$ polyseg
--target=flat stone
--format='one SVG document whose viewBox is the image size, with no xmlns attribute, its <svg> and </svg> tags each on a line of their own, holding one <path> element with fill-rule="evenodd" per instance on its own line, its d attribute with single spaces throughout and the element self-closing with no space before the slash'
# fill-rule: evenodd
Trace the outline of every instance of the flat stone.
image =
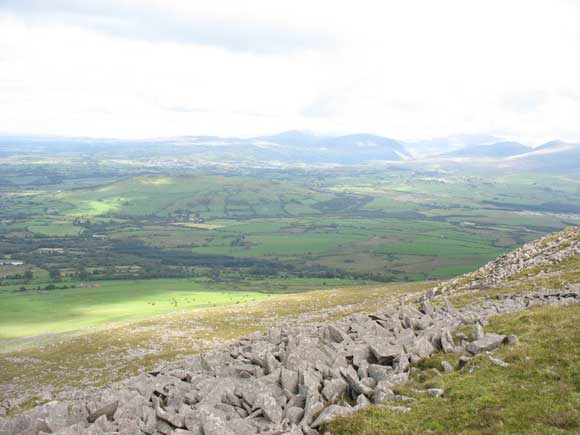
<svg viewBox="0 0 580 435">
<path fill-rule="evenodd" d="M 488 333 L 484 337 L 470 343 L 466 346 L 466 350 L 472 354 L 476 354 L 488 351 L 494 350 L 500 346 L 504 340 L 505 336 L 492 333 Z"/>
<path fill-rule="evenodd" d="M 297 425 L 302 419 L 304 415 L 304 410 L 301 408 L 293 406 L 288 409 L 285 414 L 286 417 L 291 424 Z"/>
<path fill-rule="evenodd" d="M 388 342 L 374 341 L 369 343 L 370 349 L 372 353 L 375 357 L 380 365 L 384 365 L 393 362 L 394 359 L 405 351 L 401 345 L 390 345 Z"/>
<path fill-rule="evenodd" d="M 395 396 L 394 392 L 390 389 L 386 388 L 376 388 L 372 396 L 372 400 L 374 404 L 381 404 L 389 400 L 394 400 Z"/>
<path fill-rule="evenodd" d="M 375 364 L 370 364 L 367 370 L 369 376 L 379 382 L 388 378 L 389 374 L 390 371 L 388 370 L 386 366 L 383 366 Z"/>
<path fill-rule="evenodd" d="M 281 384 L 284 389 L 290 392 L 295 394 L 298 392 L 299 376 L 298 372 L 293 370 L 285 369 L 287 368 L 282 368 L 281 373 Z"/>
<path fill-rule="evenodd" d="M 326 330 L 330 338 L 336 343 L 341 343 L 346 340 L 348 339 L 348 335 L 344 332 L 332 324 L 327 326 Z"/>
<path fill-rule="evenodd" d="M 407 413 L 411 411 L 411 408 L 407 407 L 399 406 L 386 406 L 387 409 L 400 413 Z"/>
<path fill-rule="evenodd" d="M 444 390 L 443 389 L 435 388 L 431 388 L 426 390 L 426 391 L 430 396 L 435 397 L 439 397 L 443 395 L 444 394 Z"/>
<path fill-rule="evenodd" d="M 445 373 L 450 373 L 454 371 L 454 369 L 452 365 L 447 361 L 443 361 L 442 360 L 441 365 Z"/>
<path fill-rule="evenodd" d="M 323 385 L 322 394 L 327 400 L 331 400 L 332 398 L 339 397 L 343 396 L 348 390 L 349 384 L 345 380 L 338 378 L 326 381 L 323 381 Z"/>
<path fill-rule="evenodd" d="M 275 424 L 279 424 L 282 420 L 283 416 L 283 411 L 275 399 L 271 396 L 267 394 L 260 394 L 254 404 L 254 409 L 262 409 L 264 416 L 271 422 Z"/>
<path fill-rule="evenodd" d="M 94 423 L 98 418 L 104 415 L 107 419 L 112 420 L 115 413 L 118 407 L 119 401 L 117 400 L 106 405 L 98 409 L 92 413 L 86 418 L 89 423 Z"/>
<path fill-rule="evenodd" d="M 357 408 L 363 408 L 367 407 L 371 405 L 371 403 L 366 396 L 361 394 L 357 397 L 356 404 Z"/>
<path fill-rule="evenodd" d="M 414 354 L 418 355 L 421 359 L 426 358 L 433 354 L 436 350 L 432 343 L 425 337 L 421 337 L 409 345 L 405 345 L 405 349 L 408 354 Z"/>
<path fill-rule="evenodd" d="M 490 355 L 488 355 L 490 362 L 494 365 L 505 368 L 508 367 L 509 367 L 509 363 L 506 362 L 500 359 L 495 358 Z"/>
<path fill-rule="evenodd" d="M 334 418 L 338 416 L 345 416 L 350 414 L 354 411 L 353 408 L 344 406 L 336 405 L 331 405 L 325 409 L 321 413 L 312 424 L 312 427 L 316 428 L 324 424 L 328 423 Z"/>
</svg>

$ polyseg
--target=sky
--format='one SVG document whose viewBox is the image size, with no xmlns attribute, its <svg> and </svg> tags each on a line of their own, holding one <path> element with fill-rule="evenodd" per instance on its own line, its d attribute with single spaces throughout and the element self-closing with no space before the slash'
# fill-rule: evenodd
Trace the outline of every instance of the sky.
<svg viewBox="0 0 580 435">
<path fill-rule="evenodd" d="M 490 134 L 534 145 L 552 139 L 580 141 L 580 0 L 379 0 L 306 0 L 223 0 L 199 1 L 153 0 L 0 0 L 0 133 L 14 133 L 133 138 L 192 135 L 254 136 L 298 128 L 326 134 L 373 133 L 408 141 L 459 134 Z"/>
</svg>

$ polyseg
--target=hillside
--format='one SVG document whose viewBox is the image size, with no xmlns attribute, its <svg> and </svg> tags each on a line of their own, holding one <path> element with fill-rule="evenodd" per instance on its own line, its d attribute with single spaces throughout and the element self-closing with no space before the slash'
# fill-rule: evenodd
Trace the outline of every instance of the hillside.
<svg viewBox="0 0 580 435">
<path fill-rule="evenodd" d="M 575 262 L 580 260 L 580 228 L 574 227 L 558 233 L 551 234 L 531 242 L 488 263 L 476 271 L 449 281 L 431 290 L 428 295 L 433 296 L 439 294 L 451 294 L 471 290 L 482 290 L 500 285 L 511 285 L 519 279 L 528 276 L 533 278 L 548 277 L 556 278 L 562 274 L 558 274 L 558 269 L 563 263 L 566 267 L 569 261 Z"/>
<path fill-rule="evenodd" d="M 497 158 L 508 157 L 521 154 L 532 151 L 532 148 L 528 147 L 516 142 L 498 142 L 490 145 L 482 145 L 473 147 L 469 147 L 447 153 L 441 155 L 441 157 L 484 158 Z"/>
<path fill-rule="evenodd" d="M 429 292 L 419 305 L 409 303 L 418 293 L 401 292 L 400 303 L 382 305 L 375 314 L 353 314 L 346 318 L 335 312 L 325 323 L 311 324 L 304 319 L 298 324 L 284 323 L 263 333 L 249 335 L 228 346 L 163 367 L 100 390 L 78 395 L 73 401 L 52 402 L 13 418 L 0 420 L 1 433 L 16 434 L 25 429 L 63 434 L 84 433 L 119 433 L 232 435 L 242 433 L 319 434 L 328 429 L 334 434 L 380 434 L 387 425 L 397 434 L 412 434 L 427 428 L 433 433 L 503 433 L 564 433 L 578 426 L 578 397 L 576 393 L 560 394 L 573 388 L 579 338 L 574 326 L 580 319 L 577 302 L 580 298 L 580 262 L 578 258 L 580 230 L 572 228 L 531 243 L 492 262 L 477 271 Z M 521 389 L 532 391 L 543 384 L 541 396 L 528 396 Z M 439 408 L 444 421 L 427 413 Z M 452 298 L 440 298 L 439 293 L 453 294 Z M 493 412 L 488 416 L 481 419 L 481 412 Z M 464 328 L 474 329 L 470 338 Z M 491 400 L 495 405 L 492 411 L 487 407 Z M 551 289 L 540 288 L 550 283 Z"/>
<path fill-rule="evenodd" d="M 510 157 L 510 163 L 519 167 L 540 172 L 571 171 L 580 169 L 580 144 L 576 143 L 570 143 L 559 141 L 553 141 L 542 145 L 529 152 Z"/>
</svg>

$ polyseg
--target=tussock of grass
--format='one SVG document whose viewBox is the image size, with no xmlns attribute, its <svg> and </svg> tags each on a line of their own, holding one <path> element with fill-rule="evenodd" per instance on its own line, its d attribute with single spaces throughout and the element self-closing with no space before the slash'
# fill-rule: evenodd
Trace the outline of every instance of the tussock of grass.
<svg viewBox="0 0 580 435">
<path fill-rule="evenodd" d="M 468 367 L 463 371 L 441 376 L 418 376 L 419 380 L 398 389 L 402 392 L 416 397 L 418 401 L 410 405 L 412 409 L 408 414 L 401 414 L 380 406 L 372 407 L 348 417 L 337 419 L 328 427 L 333 435 L 413 435 L 421 434 L 438 435 L 477 435 L 508 434 L 536 435 L 580 434 L 580 306 L 562 307 L 538 307 L 529 311 L 494 318 L 488 330 L 503 333 L 514 333 L 519 336 L 521 342 L 514 346 L 502 347 L 495 355 L 511 364 L 507 369 L 493 366 L 485 355 L 474 358 Z M 436 386 L 445 389 L 444 397 L 434 399 L 413 392 L 411 388 L 427 388 Z M 454 364 L 456 355 L 438 355 L 421 363 L 422 368 L 437 367 L 443 358 Z"/>
</svg>

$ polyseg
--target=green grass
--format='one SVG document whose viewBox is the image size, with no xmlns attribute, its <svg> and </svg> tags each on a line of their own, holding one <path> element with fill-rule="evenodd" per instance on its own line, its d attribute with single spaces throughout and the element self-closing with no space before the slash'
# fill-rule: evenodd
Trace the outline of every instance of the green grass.
<svg viewBox="0 0 580 435">
<path fill-rule="evenodd" d="M 69 222 L 55 222 L 50 224 L 42 225 L 32 225 L 28 227 L 29 231 L 34 233 L 43 235 L 47 236 L 58 237 L 75 236 L 79 235 L 81 228 L 76 226 Z"/>
<path fill-rule="evenodd" d="M 254 291 L 210 291 L 201 284 L 184 280 L 165 280 L 113 281 L 96 283 L 97 288 L 60 289 L 48 291 L 4 292 L 0 293 L 0 339 L 10 339 L 43 334 L 70 331 L 119 321 L 140 319 L 175 311 L 232 304 L 262 299 L 268 295 Z"/>
<path fill-rule="evenodd" d="M 410 406 L 412 410 L 404 415 L 380 406 L 375 406 L 346 418 L 339 418 L 328 427 L 333 435 L 414 435 L 418 434 L 441 435 L 543 435 L 580 434 L 580 306 L 565 307 L 538 307 L 525 312 L 493 318 L 488 330 L 506 334 L 517 334 L 521 343 L 510 347 L 502 347 L 495 355 L 511 364 L 508 368 L 492 366 L 485 354 L 476 358 L 469 364 L 473 371 L 465 370 L 448 375 L 434 376 L 425 371 L 416 376 L 416 381 L 397 390 L 402 393 L 415 396 L 418 400 Z M 419 388 L 439 387 L 445 390 L 444 397 L 434 399 L 413 392 L 410 387 Z M 457 355 L 439 355 L 421 363 L 422 368 L 438 367 L 441 360 L 456 361 Z"/>
<path fill-rule="evenodd" d="M 176 311 L 188 311 L 202 308 L 236 304 L 264 299 L 275 293 L 292 293 L 324 288 L 352 285 L 355 281 L 332 279 L 297 279 L 239 280 L 215 283 L 182 279 L 163 279 L 127 281 L 98 281 L 91 284 L 96 287 L 90 288 L 58 289 L 46 291 L 29 290 L 21 292 L 15 286 L 0 288 L 0 340 L 7 340 L 37 335 L 58 333 L 102 325 L 113 322 L 140 319 Z"/>
</svg>

